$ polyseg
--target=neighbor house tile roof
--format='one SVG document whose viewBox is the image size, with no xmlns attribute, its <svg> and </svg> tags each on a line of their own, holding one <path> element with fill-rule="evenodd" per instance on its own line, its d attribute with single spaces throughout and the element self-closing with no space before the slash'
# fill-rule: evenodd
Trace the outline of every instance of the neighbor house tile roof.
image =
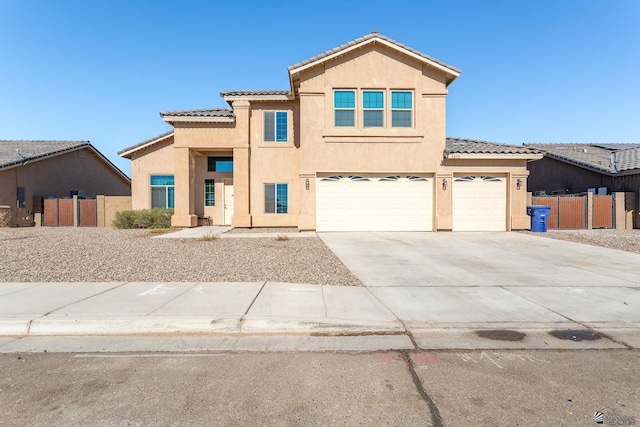
<svg viewBox="0 0 640 427">
<path fill-rule="evenodd" d="M 446 154 L 510 154 L 525 155 L 529 154 L 536 155 L 541 153 L 540 150 L 517 146 L 479 140 L 448 137 L 446 140 Z"/>
<path fill-rule="evenodd" d="M 186 110 L 166 112 L 162 112 L 159 114 L 163 117 L 167 116 L 172 117 L 210 117 L 233 118 L 235 117 L 233 111 L 229 109 L 199 109 L 197 110 Z"/>
<path fill-rule="evenodd" d="M 0 140 L 0 169 L 5 168 L 35 160 L 88 146 L 90 145 L 89 141 L 56 141 L 34 140 Z"/>
<path fill-rule="evenodd" d="M 538 143 L 536 144 L 528 143 L 524 146 L 544 151 L 546 156 L 582 167 L 605 173 L 611 175 L 621 172 L 632 171 L 636 169 L 640 169 L 640 144 L 596 144 L 574 143 Z"/>
<path fill-rule="evenodd" d="M 329 50 L 302 61 L 299 62 L 288 67 L 288 70 L 291 71 L 303 66 L 310 64 L 345 50 L 351 47 L 368 41 L 372 39 L 380 39 L 392 44 L 402 49 L 406 50 L 427 60 L 438 64 L 458 74 L 462 71 L 446 63 L 423 53 L 417 50 L 396 41 L 390 38 L 380 34 L 376 31 L 373 32 Z"/>
</svg>

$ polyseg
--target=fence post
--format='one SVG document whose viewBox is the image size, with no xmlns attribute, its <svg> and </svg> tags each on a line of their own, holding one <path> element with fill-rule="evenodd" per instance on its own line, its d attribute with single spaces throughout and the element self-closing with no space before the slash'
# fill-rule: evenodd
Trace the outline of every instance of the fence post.
<svg viewBox="0 0 640 427">
<path fill-rule="evenodd" d="M 72 212 L 72 217 L 73 227 L 78 227 L 79 221 L 79 204 L 78 197 L 77 195 L 73 195 Z"/>
<path fill-rule="evenodd" d="M 589 230 L 593 229 L 593 195 L 591 192 L 587 192 L 587 199 L 586 204 L 587 202 L 586 213 L 586 228 Z"/>
<path fill-rule="evenodd" d="M 617 230 L 623 230 L 627 228 L 626 223 L 625 197 L 625 192 L 614 192 L 613 195 L 613 209 L 614 228 Z"/>
<path fill-rule="evenodd" d="M 105 227 L 105 196 L 103 195 L 96 195 L 96 201 L 97 223 L 97 227 Z"/>
</svg>

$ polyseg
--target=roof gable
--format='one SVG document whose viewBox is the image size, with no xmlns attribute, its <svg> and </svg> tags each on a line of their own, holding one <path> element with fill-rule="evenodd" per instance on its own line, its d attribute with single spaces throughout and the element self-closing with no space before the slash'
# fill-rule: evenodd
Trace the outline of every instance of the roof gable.
<svg viewBox="0 0 640 427">
<path fill-rule="evenodd" d="M 380 43 L 403 54 L 414 58 L 444 72 L 447 76 L 446 84 L 447 86 L 460 75 L 461 70 L 446 63 L 380 34 L 376 30 L 371 33 L 356 39 L 292 65 L 288 67 L 291 85 L 293 92 L 293 86 L 294 76 L 309 68 L 314 67 L 342 55 L 370 44 L 376 43 Z"/>
</svg>

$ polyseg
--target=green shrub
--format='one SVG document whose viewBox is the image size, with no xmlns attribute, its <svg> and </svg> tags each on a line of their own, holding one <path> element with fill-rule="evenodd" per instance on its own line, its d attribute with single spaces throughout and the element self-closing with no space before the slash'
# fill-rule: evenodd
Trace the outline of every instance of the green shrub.
<svg viewBox="0 0 640 427">
<path fill-rule="evenodd" d="M 137 228 L 160 229 L 165 229 L 170 228 L 171 222 L 171 216 L 173 213 L 173 209 L 169 209 L 151 208 L 153 209 L 139 210 L 134 210 L 120 211 L 116 213 L 115 218 L 113 222 L 113 226 L 119 229 L 132 229 Z"/>
</svg>

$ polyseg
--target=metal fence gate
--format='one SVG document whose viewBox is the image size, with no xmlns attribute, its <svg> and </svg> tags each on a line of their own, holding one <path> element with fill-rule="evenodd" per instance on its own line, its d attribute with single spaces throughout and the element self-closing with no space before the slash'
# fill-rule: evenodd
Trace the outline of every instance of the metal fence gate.
<svg viewBox="0 0 640 427">
<path fill-rule="evenodd" d="M 588 196 L 541 196 L 532 198 L 533 205 L 545 205 L 551 207 L 548 219 L 547 229 L 587 229 L 589 224 L 588 200 Z M 614 199 L 613 195 L 594 195 L 593 198 L 591 217 L 591 228 L 614 228 Z"/>
</svg>

